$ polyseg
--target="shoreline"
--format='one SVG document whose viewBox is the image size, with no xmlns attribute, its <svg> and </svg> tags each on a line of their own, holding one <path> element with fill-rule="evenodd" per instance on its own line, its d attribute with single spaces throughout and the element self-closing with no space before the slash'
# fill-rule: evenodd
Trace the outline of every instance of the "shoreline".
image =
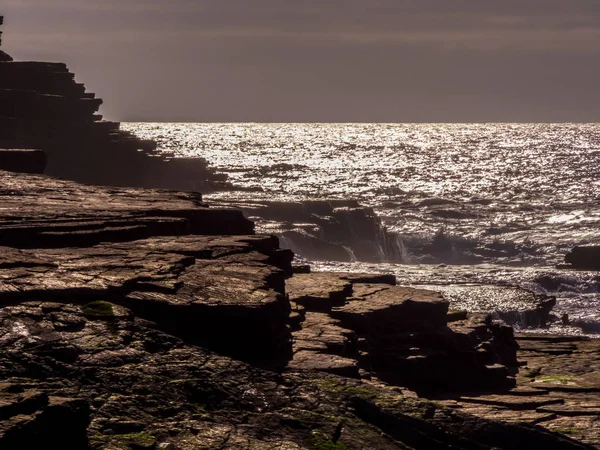
<svg viewBox="0 0 600 450">
<path fill-rule="evenodd" d="M 205 182 L 226 182 L 202 161 L 167 161 L 153 154 L 156 144 L 125 132 L 95 113 L 102 102 L 75 80 L 64 64 L 17 62 L 0 51 L 0 125 L 0 166 L 0 190 L 0 447 L 7 449 L 52 447 L 76 450 L 203 449 L 301 450 L 418 449 L 583 449 L 600 447 L 600 381 L 596 374 L 599 341 L 562 337 L 515 336 L 512 328 L 493 321 L 490 315 L 449 310 L 449 303 L 439 292 L 400 286 L 393 275 L 312 272 L 292 265 L 294 254 L 270 234 L 255 234 L 255 224 L 239 209 L 206 203 L 200 193 L 151 189 L 186 186 L 200 173 Z M 384 253 L 397 251 L 373 211 L 351 202 L 336 205 L 316 201 L 306 206 L 305 214 L 323 213 L 318 225 L 352 240 L 354 226 L 366 232 L 353 241 L 352 254 L 378 261 L 382 255 L 371 248 L 374 241 Z M 289 216 L 291 205 L 279 204 L 261 213 Z M 288 230 L 322 251 L 304 229 Z M 326 251 L 350 257 L 342 244 L 328 246 Z M 50 174 L 65 176 L 68 180 L 41 174 L 47 162 Z"/>
<path fill-rule="evenodd" d="M 207 431 L 218 423 L 222 432 L 234 439 L 250 440 L 255 445 L 292 445 L 312 449 L 331 444 L 343 448 L 399 448 L 407 444 L 471 447 L 525 448 L 543 442 L 551 448 L 588 448 L 569 439 L 570 434 L 552 434 L 526 424 L 553 425 L 539 420 L 541 413 L 505 412 L 505 422 L 487 421 L 494 416 L 472 408 L 472 397 L 491 391 L 509 400 L 524 393 L 515 384 L 516 345 L 510 327 L 492 325 L 488 316 L 448 313 L 448 303 L 434 292 L 397 287 L 393 278 L 379 275 L 309 273 L 292 275 L 291 252 L 279 249 L 275 237 L 235 235 L 252 231 L 247 220 L 237 211 L 207 208 L 191 193 L 86 186 L 45 176 L 3 173 L 2 181 L 14 200 L 0 214 L 0 232 L 5 241 L 0 270 L 3 283 L 0 322 L 5 338 L 0 348 L 1 398 L 18 411 L 50 442 L 54 432 L 71 433 L 74 448 L 138 448 L 143 441 L 152 449 L 163 443 L 185 449 L 207 444 Z M 140 404 L 139 383 L 144 383 L 143 396 L 153 404 L 177 397 L 178 423 L 176 427 L 153 407 Z M 18 431 L 20 415 L 5 422 L 7 448 L 30 441 Z M 53 430 L 46 430 L 36 417 L 66 417 L 73 417 L 66 429 L 52 420 Z M 507 447 L 483 429 L 493 424 L 511 438 Z M 268 438 L 258 433 L 272 417 L 278 417 L 276 437 Z M 322 410 L 299 404 L 306 390 L 326 408 Z M 248 414 L 259 428 L 230 428 Z M 32 396 L 44 400 L 33 409 L 21 409 L 20 402 Z M 116 388 L 124 400 L 111 404 L 109 393 Z M 248 401 L 231 408 L 232 394 Z M 423 429 L 444 430 L 442 435 L 422 435 Z M 228 236 L 217 234 L 225 223 L 233 233 Z M 191 415 L 188 409 L 199 401 L 203 408 Z M 427 401 L 442 395 L 450 405 Z M 131 423 L 130 415 L 147 418 Z M 21 250 L 13 237 L 22 236 Z M 439 410 L 440 417 L 422 412 Z M 408 413 L 410 425 L 400 425 Z M 118 373 L 122 381 L 109 383 Z M 543 405 L 562 403 L 554 398 Z M 40 376 L 56 380 L 48 384 Z"/>
</svg>

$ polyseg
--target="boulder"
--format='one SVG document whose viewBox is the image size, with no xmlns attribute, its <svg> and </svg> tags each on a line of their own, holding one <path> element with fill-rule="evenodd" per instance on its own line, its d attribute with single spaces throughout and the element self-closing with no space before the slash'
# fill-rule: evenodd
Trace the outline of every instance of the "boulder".
<svg viewBox="0 0 600 450">
<path fill-rule="evenodd" d="M 565 262 L 575 269 L 584 270 L 600 270 L 600 246 L 593 246 L 578 246 L 573 248 L 565 257 Z"/>
</svg>

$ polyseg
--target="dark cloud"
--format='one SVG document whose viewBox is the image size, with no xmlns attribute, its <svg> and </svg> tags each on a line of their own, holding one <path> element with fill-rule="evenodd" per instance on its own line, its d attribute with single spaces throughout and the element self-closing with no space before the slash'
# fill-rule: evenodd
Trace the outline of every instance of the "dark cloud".
<svg viewBox="0 0 600 450">
<path fill-rule="evenodd" d="M 380 121 L 391 122 L 434 121 L 457 122 L 484 121 L 600 121 L 600 7 L 597 0 L 175 0 L 4 0 L 6 19 L 5 47 L 20 59 L 65 60 L 83 81 L 106 100 L 105 114 L 125 120 L 238 121 Z"/>
</svg>

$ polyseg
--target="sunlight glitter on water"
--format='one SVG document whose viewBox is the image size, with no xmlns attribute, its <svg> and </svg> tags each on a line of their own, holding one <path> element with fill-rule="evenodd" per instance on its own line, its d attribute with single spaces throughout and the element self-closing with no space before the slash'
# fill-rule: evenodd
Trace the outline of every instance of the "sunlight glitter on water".
<svg viewBox="0 0 600 450">
<path fill-rule="evenodd" d="M 231 183 L 245 190 L 210 194 L 207 198 L 288 200 L 354 199 L 373 207 L 388 228 L 396 232 L 405 243 L 416 243 L 443 230 L 456 245 L 459 265 L 461 248 L 476 242 L 508 249 L 507 255 L 492 262 L 507 269 L 512 283 L 523 285 L 530 282 L 529 274 L 516 268 L 533 268 L 540 271 L 555 271 L 554 266 L 563 262 L 564 254 L 575 245 L 600 243 L 600 124 L 215 124 L 173 124 L 129 123 L 122 126 L 143 138 L 157 140 L 160 150 L 178 156 L 196 156 L 206 158 L 211 166 L 228 175 Z M 585 315 L 585 305 L 596 307 L 598 293 L 582 293 L 578 296 L 564 293 L 562 307 L 571 314 Z M 422 269 L 430 274 L 420 281 L 424 284 L 437 283 L 433 265 Z M 502 275 L 497 270 L 488 277 L 476 269 L 476 277 L 491 280 Z M 407 255 L 407 263 L 420 263 L 419 255 Z M 404 270 L 404 266 L 384 268 L 397 274 Z M 456 273 L 444 271 L 447 276 L 458 277 Z"/>
</svg>

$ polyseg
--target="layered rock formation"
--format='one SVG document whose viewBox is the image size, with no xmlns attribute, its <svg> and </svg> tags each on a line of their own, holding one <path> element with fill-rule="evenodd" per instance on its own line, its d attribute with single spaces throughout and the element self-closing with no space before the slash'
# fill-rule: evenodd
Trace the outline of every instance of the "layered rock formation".
<svg viewBox="0 0 600 450">
<path fill-rule="evenodd" d="M 140 139 L 128 132 L 121 130 L 118 122 L 105 121 L 97 112 L 102 102 L 95 94 L 86 92 L 84 85 L 76 82 L 74 76 L 63 63 L 13 61 L 6 53 L 0 53 L 0 148 L 11 149 L 43 149 L 49 157 L 46 173 L 86 183 L 121 186 L 136 186 L 193 190 L 198 188 L 209 189 L 212 182 L 222 182 L 224 178 L 210 170 L 203 159 L 168 159 L 156 152 L 156 143 Z"/>
<path fill-rule="evenodd" d="M 513 423 L 528 423 L 567 435 L 598 448 L 600 444 L 600 379 L 599 375 L 600 363 L 600 341 L 583 337 L 524 334 L 517 334 L 517 340 L 520 347 L 518 357 L 522 365 L 516 378 L 518 387 L 509 391 L 495 392 L 464 393 L 441 401 L 445 405 L 459 411 L 485 418 Z"/>
<path fill-rule="evenodd" d="M 4 62 L 11 61 L 13 60 L 11 56 L 4 52 L 5 51 L 0 50 L 0 62 Z M 0 47 L 2 44 L 2 31 L 0 28 Z M 3 16 L 0 16 L 0 27 L 2 26 L 3 22 Z"/>
<path fill-rule="evenodd" d="M 492 323 L 490 316 L 480 315 L 448 316 L 448 302 L 437 292 L 396 286 L 394 280 L 379 276 L 321 273 L 295 275 L 286 285 L 294 309 L 301 315 L 297 330 L 294 334 L 294 356 L 290 367 L 319 370 L 356 377 L 366 374 L 419 392 L 470 389 L 496 389 L 515 385 L 507 367 L 516 365 L 516 345 L 511 328 Z"/>
<path fill-rule="evenodd" d="M 308 274 L 292 276 L 291 252 L 279 250 L 276 238 L 252 235 L 252 224 L 238 211 L 207 208 L 198 195 L 163 191 L 90 187 L 48 177 L 0 172 L 0 193 L 4 207 L 0 212 L 0 280 L 0 447 L 7 450 L 42 447 L 74 449 L 280 449 L 531 448 L 567 449 L 588 448 L 564 436 L 521 424 L 507 424 L 473 416 L 418 398 L 413 390 L 424 391 L 423 374 L 436 392 L 465 387 L 463 376 L 488 389 L 512 382 L 504 367 L 492 367 L 514 359 L 514 342 L 508 329 L 495 327 L 483 318 L 447 314 L 447 303 L 436 293 L 397 287 L 390 276 Z"/>
</svg>

